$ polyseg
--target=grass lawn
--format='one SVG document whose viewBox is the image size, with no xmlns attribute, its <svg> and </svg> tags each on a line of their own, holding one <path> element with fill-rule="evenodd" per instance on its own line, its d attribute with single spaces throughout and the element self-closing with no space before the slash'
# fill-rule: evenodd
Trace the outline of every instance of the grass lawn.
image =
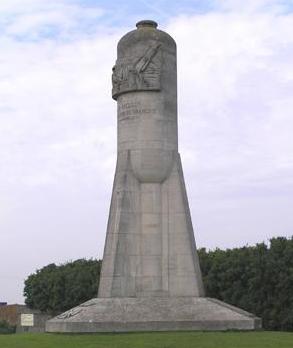
<svg viewBox="0 0 293 348">
<path fill-rule="evenodd" d="M 116 334 L 84 334 L 80 335 L 50 334 L 28 334 L 0 335 L 0 348 L 193 348 L 191 347 L 200 348 L 293 348 L 293 333 L 275 332 L 178 332 L 163 332 L 161 333 L 138 333 Z"/>
</svg>

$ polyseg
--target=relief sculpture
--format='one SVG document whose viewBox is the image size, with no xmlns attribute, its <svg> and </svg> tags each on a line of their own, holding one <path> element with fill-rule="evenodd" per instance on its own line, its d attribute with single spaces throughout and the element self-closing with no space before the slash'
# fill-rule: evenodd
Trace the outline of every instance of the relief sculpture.
<svg viewBox="0 0 293 348">
<path fill-rule="evenodd" d="M 160 90 L 160 69 L 161 61 L 158 55 L 160 44 L 153 44 L 145 51 L 144 55 L 135 60 L 130 61 L 126 59 L 122 59 L 118 60 L 112 70 L 112 95 L 115 100 L 121 94 L 125 92 L 133 91 L 146 90 Z"/>
</svg>

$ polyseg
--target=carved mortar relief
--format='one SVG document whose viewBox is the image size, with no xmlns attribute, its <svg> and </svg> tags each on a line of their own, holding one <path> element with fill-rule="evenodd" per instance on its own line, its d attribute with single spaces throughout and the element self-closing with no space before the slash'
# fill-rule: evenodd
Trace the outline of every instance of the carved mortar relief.
<svg viewBox="0 0 293 348">
<path fill-rule="evenodd" d="M 160 90 L 160 79 L 161 61 L 159 53 L 160 43 L 154 43 L 148 47 L 143 55 L 136 59 L 131 58 L 118 59 L 112 70 L 112 97 L 116 100 L 120 94 L 131 91 L 148 90 Z"/>
</svg>

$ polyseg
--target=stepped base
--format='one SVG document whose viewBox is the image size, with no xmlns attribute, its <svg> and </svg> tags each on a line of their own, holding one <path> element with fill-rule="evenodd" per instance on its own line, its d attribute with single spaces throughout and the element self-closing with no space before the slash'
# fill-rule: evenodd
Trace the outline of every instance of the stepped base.
<svg viewBox="0 0 293 348">
<path fill-rule="evenodd" d="M 197 330 L 253 330 L 261 328 L 261 320 L 253 315 L 240 309 L 215 299 L 199 297 L 159 298 L 96 298 L 86 302 L 46 322 L 46 332 L 53 332 L 75 333 L 106 332 L 158 331 Z"/>
</svg>

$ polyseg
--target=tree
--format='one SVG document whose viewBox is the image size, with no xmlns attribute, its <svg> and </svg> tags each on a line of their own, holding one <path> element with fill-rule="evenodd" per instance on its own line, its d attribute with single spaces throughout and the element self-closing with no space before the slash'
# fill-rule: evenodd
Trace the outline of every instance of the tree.
<svg viewBox="0 0 293 348">
<path fill-rule="evenodd" d="M 54 264 L 50 264 L 30 275 L 25 281 L 24 293 L 25 299 L 25 303 L 31 308 L 38 309 L 45 312 L 52 313 L 56 313 L 65 311 L 79 304 L 97 296 L 101 264 L 101 260 L 89 260 L 81 259 L 73 262 L 69 262 L 58 266 Z"/>
<path fill-rule="evenodd" d="M 218 249 L 208 252 L 204 249 L 199 249 L 199 255 L 207 297 L 214 297 L 253 313 L 262 318 L 264 328 L 274 330 L 293 330 L 293 239 L 288 239 L 280 237 L 271 239 L 269 246 L 263 243 L 254 246 L 223 250 Z"/>
<path fill-rule="evenodd" d="M 264 328 L 272 330 L 293 330 L 293 238 L 278 237 L 271 239 L 269 245 L 262 243 L 252 246 L 223 250 L 217 249 L 210 251 L 203 249 L 198 250 L 203 278 L 207 296 L 219 299 L 253 313 L 262 318 Z M 33 308 L 52 313 L 63 312 L 97 295 L 101 265 L 101 261 L 81 259 L 58 266 L 51 264 L 29 276 L 25 282 L 24 294 L 26 298 L 25 303 Z"/>
</svg>

